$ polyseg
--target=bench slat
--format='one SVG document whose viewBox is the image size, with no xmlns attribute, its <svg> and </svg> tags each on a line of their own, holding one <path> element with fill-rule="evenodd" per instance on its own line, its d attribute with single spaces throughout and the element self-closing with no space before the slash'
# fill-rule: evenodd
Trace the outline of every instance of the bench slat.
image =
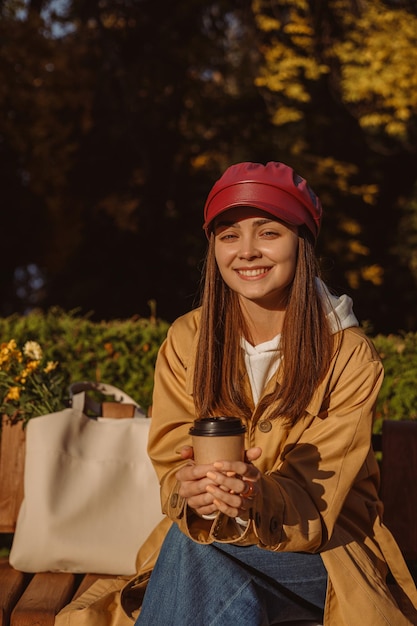
<svg viewBox="0 0 417 626">
<path fill-rule="evenodd" d="M 383 425 L 382 447 L 381 486 L 381 498 L 384 504 L 384 520 L 394 535 L 406 559 L 411 560 L 417 560 L 417 492 L 416 488 L 417 464 L 417 421 L 404 421 L 386 420 Z"/>
<path fill-rule="evenodd" d="M 74 594 L 77 578 L 76 574 L 64 573 L 55 573 L 43 572 L 34 575 L 28 586 L 21 597 L 12 613 L 11 622 L 10 626 L 53 626 L 55 616 L 64 606 L 70 602 Z"/>
<path fill-rule="evenodd" d="M 0 561 L 0 626 L 9 626 L 11 613 L 15 605 L 22 594 L 28 581 L 28 576 L 21 572 L 13 569 L 9 564 L 7 558 L 2 558 Z"/>
</svg>

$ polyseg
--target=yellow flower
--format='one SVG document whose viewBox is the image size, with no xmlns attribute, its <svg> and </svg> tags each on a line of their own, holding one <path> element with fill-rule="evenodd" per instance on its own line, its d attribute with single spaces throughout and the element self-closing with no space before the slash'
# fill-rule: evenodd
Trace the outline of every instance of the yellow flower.
<svg viewBox="0 0 417 626">
<path fill-rule="evenodd" d="M 29 361 L 26 365 L 26 370 L 28 374 L 29 374 L 38 368 L 40 361 L 38 360 L 31 360 L 33 361 Z"/>
<path fill-rule="evenodd" d="M 9 401 L 18 401 L 20 397 L 20 388 L 16 386 L 10 388 L 4 399 L 6 402 Z"/>
<path fill-rule="evenodd" d="M 21 363 L 22 359 L 22 355 L 21 351 L 17 349 L 16 341 L 13 339 L 6 343 L 2 343 L 0 346 L 0 369 L 8 370 L 12 361 L 15 360 Z"/>
<path fill-rule="evenodd" d="M 20 382 L 24 383 L 25 381 L 31 374 L 33 372 L 37 369 L 40 363 L 40 361 L 29 361 L 26 365 L 26 366 L 21 372 L 19 376 L 17 376 L 16 380 Z"/>
<path fill-rule="evenodd" d="M 46 373 L 49 373 L 57 368 L 58 364 L 58 361 L 48 361 L 43 371 Z"/>
<path fill-rule="evenodd" d="M 23 348 L 23 354 L 34 361 L 41 361 L 43 353 L 41 347 L 37 342 L 33 341 L 27 341 Z"/>
</svg>

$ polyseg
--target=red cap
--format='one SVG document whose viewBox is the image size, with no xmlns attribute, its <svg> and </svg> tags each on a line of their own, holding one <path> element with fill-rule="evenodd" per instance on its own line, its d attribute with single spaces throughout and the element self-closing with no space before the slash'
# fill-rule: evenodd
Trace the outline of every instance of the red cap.
<svg viewBox="0 0 417 626">
<path fill-rule="evenodd" d="M 209 194 L 204 209 L 204 229 L 209 232 L 213 219 L 230 208 L 241 206 L 251 206 L 262 210 L 292 225 L 300 225 L 305 224 L 316 239 L 319 231 L 322 213 L 322 207 L 319 199 L 309 186 L 306 180 L 300 176 L 291 167 L 279 162 L 269 162 L 265 165 L 258 163 L 245 162 L 230 166 L 214 185 Z"/>
</svg>

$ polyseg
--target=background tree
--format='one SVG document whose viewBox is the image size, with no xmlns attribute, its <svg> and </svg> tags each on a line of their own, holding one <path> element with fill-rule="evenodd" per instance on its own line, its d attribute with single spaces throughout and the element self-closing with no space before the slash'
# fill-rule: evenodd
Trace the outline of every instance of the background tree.
<svg viewBox="0 0 417 626">
<path fill-rule="evenodd" d="M 330 274 L 336 286 L 353 291 L 359 312 L 380 328 L 415 327 L 416 281 L 414 244 L 416 240 L 415 213 L 417 87 L 415 75 L 417 23 L 415 3 L 397 2 L 341 0 L 327 3 L 253 0 L 253 10 L 261 35 L 262 62 L 255 82 L 263 90 L 273 122 L 282 129 L 288 140 L 288 159 L 300 163 L 299 169 L 311 171 L 312 182 L 317 186 L 327 211 L 324 224 L 322 250 L 325 257 L 337 261 Z M 393 302 L 402 303 L 403 315 L 393 310 Z"/>
<path fill-rule="evenodd" d="M 202 205 L 211 186 L 223 169 L 238 160 L 283 160 L 298 169 L 319 193 L 326 210 L 320 252 L 329 280 L 335 288 L 353 294 L 358 314 L 379 332 L 416 327 L 416 141 L 415 37 L 417 17 L 414 2 L 333 0 L 328 3 L 249 0 L 208 2 L 180 0 L 159 5 L 148 0 L 3 1 L 0 5 L 0 73 L 0 172 L 3 194 L 3 245 L 1 249 L 0 314 L 56 304 L 104 318 L 149 315 L 149 301 L 156 301 L 158 315 L 170 321 L 190 308 L 195 300 L 206 241 L 201 228 Z"/>
</svg>

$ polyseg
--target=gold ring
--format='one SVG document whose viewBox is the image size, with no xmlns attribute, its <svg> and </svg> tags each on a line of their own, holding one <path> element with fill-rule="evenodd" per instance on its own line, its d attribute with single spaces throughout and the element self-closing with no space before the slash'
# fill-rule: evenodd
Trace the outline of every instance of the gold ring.
<svg viewBox="0 0 417 626">
<path fill-rule="evenodd" d="M 240 493 L 240 496 L 245 499 L 250 499 L 256 495 L 256 492 L 255 483 L 250 481 L 244 481 L 245 485 L 245 486 L 244 490 Z"/>
</svg>

